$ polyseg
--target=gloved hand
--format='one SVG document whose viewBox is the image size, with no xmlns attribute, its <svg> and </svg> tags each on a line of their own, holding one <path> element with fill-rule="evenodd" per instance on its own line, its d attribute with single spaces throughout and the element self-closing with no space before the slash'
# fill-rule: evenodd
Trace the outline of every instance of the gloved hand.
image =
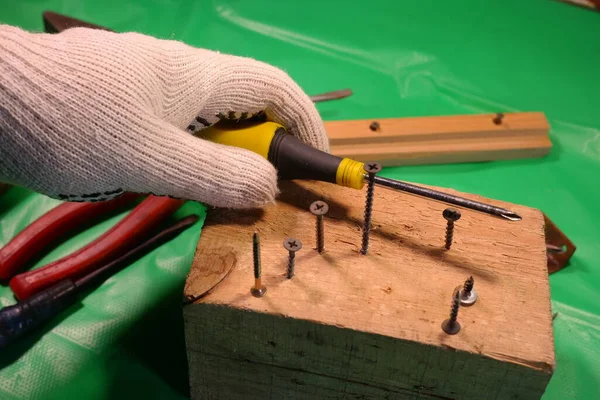
<svg viewBox="0 0 600 400">
<path fill-rule="evenodd" d="M 242 208 L 260 206 L 272 201 L 277 193 L 276 171 L 266 160 L 248 151 L 216 144 L 195 137 L 188 131 L 219 121 L 219 115 L 243 117 L 264 111 L 268 119 L 283 124 L 303 141 L 328 152 L 328 142 L 323 124 L 313 103 L 297 84 L 284 72 L 272 66 L 253 60 L 191 47 L 180 42 L 161 40 L 135 33 L 118 33 L 74 27 L 59 34 L 30 33 L 14 27 L 0 24 L 0 181 L 21 185 L 52 197 L 73 201 L 109 199 L 125 191 L 169 196 L 200 201 L 218 207 Z"/>
</svg>

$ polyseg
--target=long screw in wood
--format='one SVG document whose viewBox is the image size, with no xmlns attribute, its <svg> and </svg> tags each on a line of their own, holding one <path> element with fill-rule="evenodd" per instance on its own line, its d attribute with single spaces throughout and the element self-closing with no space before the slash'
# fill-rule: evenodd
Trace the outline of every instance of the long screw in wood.
<svg viewBox="0 0 600 400">
<path fill-rule="evenodd" d="M 324 237 L 323 216 L 327 213 L 329 208 L 327 203 L 320 201 L 316 201 L 311 204 L 310 209 L 311 213 L 316 216 L 316 233 L 317 249 L 320 254 L 324 251 Z"/>
<path fill-rule="evenodd" d="M 294 238 L 286 238 L 283 243 L 284 248 L 288 251 L 289 255 L 288 258 L 288 262 L 286 275 L 287 279 L 291 279 L 295 273 L 295 253 L 302 248 L 302 242 Z"/>
<path fill-rule="evenodd" d="M 374 192 L 374 185 L 375 187 L 374 179 L 376 174 L 381 171 L 382 167 L 379 163 L 369 162 L 370 163 L 365 163 L 364 168 L 368 176 L 366 199 L 362 236 L 362 244 L 360 252 L 361 254 L 366 255 L 368 252 L 369 240 L 371 225 L 372 212 Z"/>
<path fill-rule="evenodd" d="M 462 329 L 457 319 L 460 306 L 460 287 L 457 287 L 454 291 L 450 314 L 449 318 L 442 323 L 442 330 L 446 333 L 450 335 L 455 335 Z"/>
<path fill-rule="evenodd" d="M 445 240 L 445 247 L 448 251 L 450 249 L 453 241 L 454 222 L 460 219 L 461 215 L 460 211 L 453 208 L 446 208 L 443 212 L 443 216 L 447 221 L 446 233 Z"/>
<path fill-rule="evenodd" d="M 258 232 L 254 232 L 253 239 L 253 262 L 255 283 L 251 290 L 251 294 L 256 297 L 262 297 L 266 292 L 266 286 L 262 285 L 261 278 L 261 267 L 260 248 L 260 244 Z"/>
</svg>

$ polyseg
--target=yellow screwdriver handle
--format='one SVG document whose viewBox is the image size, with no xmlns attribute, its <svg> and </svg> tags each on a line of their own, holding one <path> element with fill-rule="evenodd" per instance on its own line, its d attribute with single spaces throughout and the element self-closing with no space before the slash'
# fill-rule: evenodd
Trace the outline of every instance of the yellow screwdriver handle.
<svg viewBox="0 0 600 400">
<path fill-rule="evenodd" d="M 295 137 L 288 134 L 282 125 L 271 122 L 228 121 L 224 120 L 198 132 L 197 136 L 216 143 L 243 148 L 251 151 L 260 155 L 272 163 L 278 171 L 280 179 L 303 179 L 316 180 L 335 183 L 343 186 L 360 189 L 364 186 L 364 164 L 347 158 L 342 158 L 323 152 L 303 143 Z"/>
</svg>

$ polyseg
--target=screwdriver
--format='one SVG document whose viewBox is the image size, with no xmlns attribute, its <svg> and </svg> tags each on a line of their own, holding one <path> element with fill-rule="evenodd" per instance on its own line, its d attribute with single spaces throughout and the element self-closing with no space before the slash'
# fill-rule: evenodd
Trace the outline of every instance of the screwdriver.
<svg viewBox="0 0 600 400">
<path fill-rule="evenodd" d="M 175 237 L 199 220 L 197 216 L 193 215 L 185 218 L 168 227 L 123 255 L 88 274 L 76 280 L 72 279 L 65 279 L 47 288 L 36 293 L 27 299 L 6 307 L 0 310 L 0 349 L 6 347 L 17 340 L 32 332 L 76 302 L 80 293 L 86 289 L 98 285 L 108 277 L 144 254 Z"/>
<path fill-rule="evenodd" d="M 334 183 L 339 185 L 356 189 L 362 189 L 366 182 L 367 176 L 364 170 L 364 163 L 346 158 L 342 158 L 319 150 L 301 142 L 298 138 L 288 133 L 283 126 L 274 122 L 264 121 L 243 121 L 223 120 L 207 128 L 196 132 L 196 136 L 216 143 L 243 148 L 255 152 L 269 161 L 278 171 L 278 177 L 282 180 L 305 179 Z M 397 180 L 376 176 L 375 184 L 386 188 L 405 192 L 497 216 L 512 221 L 518 221 L 522 218 L 516 213 L 507 209 L 449 194 Z"/>
</svg>

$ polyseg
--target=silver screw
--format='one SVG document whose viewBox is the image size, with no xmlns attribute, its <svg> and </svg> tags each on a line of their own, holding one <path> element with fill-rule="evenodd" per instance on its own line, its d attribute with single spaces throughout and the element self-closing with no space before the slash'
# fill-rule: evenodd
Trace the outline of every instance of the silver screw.
<svg viewBox="0 0 600 400">
<path fill-rule="evenodd" d="M 462 306 L 470 306 L 476 302 L 478 295 L 474 288 L 474 280 L 471 275 L 465 282 L 463 288 L 460 292 L 460 302 Z"/>
<path fill-rule="evenodd" d="M 295 252 L 299 251 L 302 247 L 302 242 L 294 238 L 286 238 L 283 243 L 284 248 L 289 252 L 287 271 L 286 275 L 289 280 L 294 276 L 295 262 Z"/>
<path fill-rule="evenodd" d="M 316 216 L 316 227 L 317 249 L 320 254 L 324 251 L 324 238 L 323 217 L 329 210 L 328 204 L 322 201 L 316 201 L 311 204 L 310 209 L 311 213 Z"/>
</svg>

